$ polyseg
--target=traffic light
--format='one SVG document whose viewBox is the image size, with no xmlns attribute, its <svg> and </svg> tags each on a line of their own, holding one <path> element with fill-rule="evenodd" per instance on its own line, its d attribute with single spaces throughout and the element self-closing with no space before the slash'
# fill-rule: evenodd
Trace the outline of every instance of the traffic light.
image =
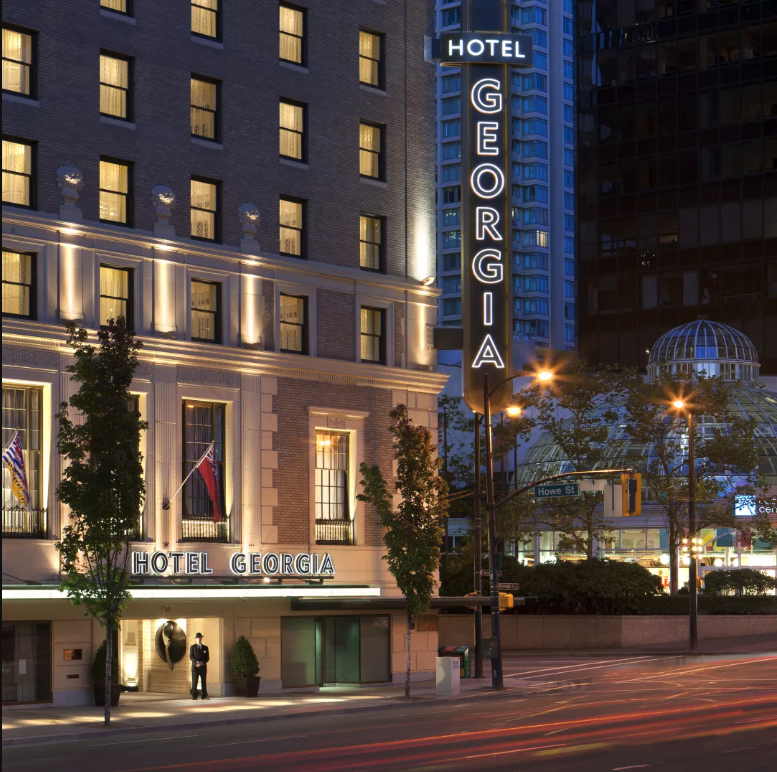
<svg viewBox="0 0 777 772">
<path fill-rule="evenodd" d="M 625 474 L 621 475 L 622 483 L 622 494 L 623 496 L 622 509 L 623 516 L 633 516 L 641 514 L 641 496 L 642 481 L 641 474 Z"/>
</svg>

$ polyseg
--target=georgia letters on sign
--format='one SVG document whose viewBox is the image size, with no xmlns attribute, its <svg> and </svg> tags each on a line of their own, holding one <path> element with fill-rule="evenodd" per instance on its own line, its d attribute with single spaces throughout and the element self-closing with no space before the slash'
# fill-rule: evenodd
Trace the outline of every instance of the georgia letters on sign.
<svg viewBox="0 0 777 772">
<path fill-rule="evenodd" d="M 255 576 L 334 576 L 335 572 L 331 554 L 305 553 L 294 554 L 288 553 L 237 552 L 232 554 L 229 563 L 232 574 Z M 159 575 L 167 573 L 201 576 L 211 575 L 215 572 L 208 565 L 208 552 L 158 552 L 132 551 L 131 556 L 131 574 L 136 575 Z"/>
</svg>

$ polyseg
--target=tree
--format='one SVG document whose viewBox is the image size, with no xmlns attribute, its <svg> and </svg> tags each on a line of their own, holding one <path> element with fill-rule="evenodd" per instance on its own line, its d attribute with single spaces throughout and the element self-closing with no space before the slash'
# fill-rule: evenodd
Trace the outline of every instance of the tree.
<svg viewBox="0 0 777 772">
<path fill-rule="evenodd" d="M 668 550 L 670 558 L 670 592 L 675 595 L 679 588 L 677 553 L 688 522 L 688 494 L 687 459 L 688 437 L 686 418 L 671 409 L 671 400 L 683 397 L 694 414 L 694 434 L 696 454 L 696 478 L 697 528 L 733 526 L 734 495 L 753 494 L 758 484 L 758 457 L 754 437 L 755 423 L 733 409 L 733 385 L 718 378 L 698 376 L 662 374 L 654 383 L 634 382 L 628 390 L 624 420 L 625 461 L 642 473 L 649 500 L 657 502 L 662 508 L 668 536 Z"/>
<path fill-rule="evenodd" d="M 632 372 L 608 367 L 589 368 L 583 360 L 570 361 L 549 383 L 537 382 L 520 394 L 522 405 L 533 408 L 532 414 L 537 427 L 548 433 L 561 454 L 562 467 L 558 472 L 582 472 L 610 466 L 612 460 L 604 455 L 604 446 L 617 415 L 615 407 L 623 398 L 628 386 L 636 379 Z M 560 549 L 583 553 L 590 558 L 594 556 L 595 541 L 605 539 L 610 530 L 600 506 L 604 496 L 598 491 L 585 491 L 581 496 L 555 499 L 551 502 L 518 503 L 512 508 L 514 520 L 520 521 L 528 517 L 561 533 Z"/>
<path fill-rule="evenodd" d="M 68 343 L 74 350 L 74 364 L 67 367 L 72 379 L 80 384 L 79 391 L 59 406 L 58 452 L 69 461 L 57 490 L 58 499 L 69 508 L 70 524 L 63 529 L 63 537 L 56 545 L 65 577 L 60 585 L 74 605 L 82 605 L 106 629 L 105 724 L 110 724 L 110 688 L 112 683 L 113 633 L 130 598 L 129 540 L 136 530 L 145 495 L 141 454 L 139 448 L 140 432 L 148 426 L 131 407 L 130 385 L 138 363 L 137 354 L 142 345 L 127 328 L 122 316 L 97 332 L 98 346 L 89 345 L 87 329 L 74 324 L 67 325 Z M 78 412 L 78 418 L 71 418 L 69 407 Z"/>
<path fill-rule="evenodd" d="M 369 467 L 365 462 L 360 465 L 362 492 L 357 499 L 373 505 L 385 532 L 386 553 L 383 557 L 407 602 L 406 620 L 407 662 L 405 688 L 405 698 L 410 697 L 411 653 L 411 636 L 413 623 L 429 609 L 440 561 L 440 545 L 443 534 L 443 523 L 448 507 L 447 498 L 448 484 L 439 473 L 441 467 L 429 428 L 413 425 L 405 405 L 400 405 L 389 414 L 392 420 L 389 430 L 393 438 L 394 457 L 397 461 L 396 491 L 402 496 L 398 506 L 394 509 L 386 480 L 377 464 Z"/>
</svg>

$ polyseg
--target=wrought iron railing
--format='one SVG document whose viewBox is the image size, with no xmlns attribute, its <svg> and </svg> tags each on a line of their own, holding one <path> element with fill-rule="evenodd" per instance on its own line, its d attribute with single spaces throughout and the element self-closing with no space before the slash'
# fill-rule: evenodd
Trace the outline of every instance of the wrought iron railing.
<svg viewBox="0 0 777 772">
<path fill-rule="evenodd" d="M 227 520 L 223 520 L 219 522 L 214 522 L 212 518 L 184 518 L 182 521 L 182 531 L 181 542 L 228 542 L 229 538 L 229 529 Z"/>
<path fill-rule="evenodd" d="M 332 544 L 349 545 L 353 544 L 353 521 L 349 520 L 327 519 L 316 519 L 315 523 L 317 544 Z"/>
<path fill-rule="evenodd" d="M 46 509 L 28 509 L 20 507 L 2 508 L 2 538 L 46 538 Z"/>
</svg>

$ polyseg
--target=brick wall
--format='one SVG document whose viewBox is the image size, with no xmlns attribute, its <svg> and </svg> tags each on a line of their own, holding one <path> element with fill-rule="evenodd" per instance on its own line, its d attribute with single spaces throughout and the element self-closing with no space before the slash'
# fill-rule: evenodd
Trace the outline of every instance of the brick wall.
<svg viewBox="0 0 777 772">
<path fill-rule="evenodd" d="M 405 308 L 404 304 L 400 303 L 394 303 L 394 367 L 403 367 L 405 348 L 405 320 L 404 316 Z"/>
<path fill-rule="evenodd" d="M 355 302 L 353 294 L 317 289 L 317 317 L 318 339 L 317 355 L 324 358 L 335 359 L 347 361 L 355 361 Z"/>
</svg>

